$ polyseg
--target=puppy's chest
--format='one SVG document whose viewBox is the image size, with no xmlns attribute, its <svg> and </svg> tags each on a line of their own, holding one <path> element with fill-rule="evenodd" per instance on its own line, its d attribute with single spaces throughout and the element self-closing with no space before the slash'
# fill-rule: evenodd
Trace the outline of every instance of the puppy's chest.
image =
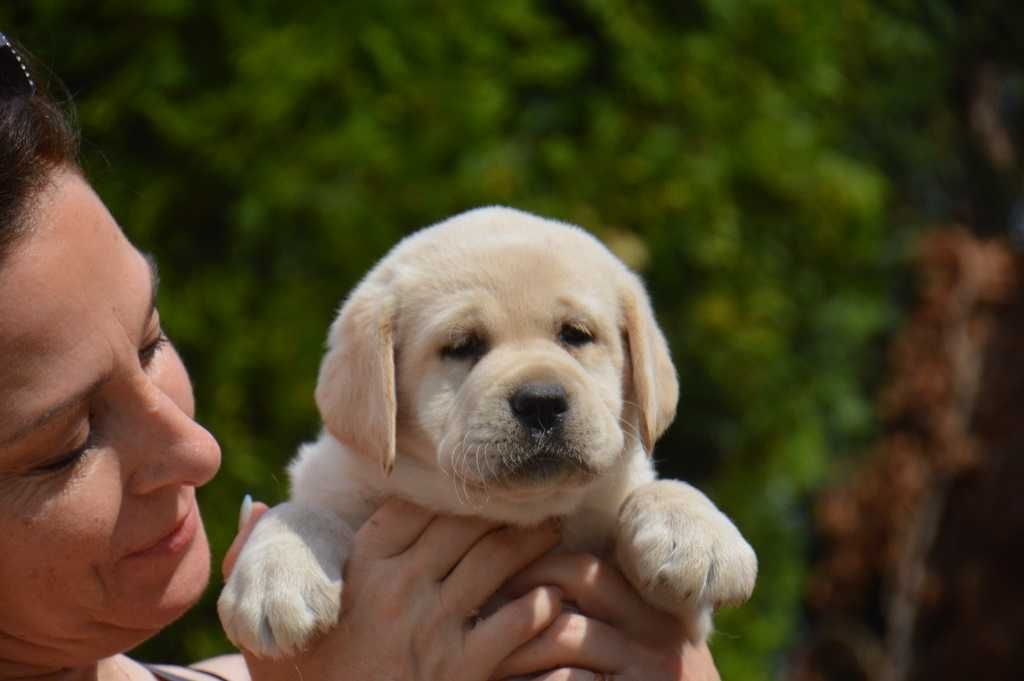
<svg viewBox="0 0 1024 681">
<path fill-rule="evenodd" d="M 561 518 L 561 541 L 556 550 L 563 553 L 590 553 L 606 559 L 613 554 L 613 544 L 615 533 L 615 516 L 602 514 L 597 515 L 589 511 L 581 511 Z"/>
<path fill-rule="evenodd" d="M 610 558 L 614 552 L 614 546 L 616 514 L 595 513 L 590 510 L 576 512 L 559 518 L 561 539 L 554 551 L 561 553 L 588 553 L 604 558 Z M 346 508 L 339 513 L 354 530 L 358 529 L 381 503 L 382 499 L 373 494 L 350 498 Z M 446 508 L 440 512 L 452 512 Z"/>
</svg>

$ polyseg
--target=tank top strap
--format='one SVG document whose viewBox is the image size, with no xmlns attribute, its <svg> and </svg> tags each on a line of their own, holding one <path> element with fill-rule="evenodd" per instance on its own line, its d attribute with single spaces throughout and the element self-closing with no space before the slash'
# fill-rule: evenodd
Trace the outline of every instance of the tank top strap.
<svg viewBox="0 0 1024 681">
<path fill-rule="evenodd" d="M 143 663 L 143 666 L 153 674 L 158 679 L 165 681 L 192 681 L 192 680 L 163 668 L 153 665 Z M 206 676 L 212 679 L 216 679 L 220 681 L 229 681 L 228 679 L 216 673 L 200 669 L 189 668 L 189 671 Z"/>
</svg>

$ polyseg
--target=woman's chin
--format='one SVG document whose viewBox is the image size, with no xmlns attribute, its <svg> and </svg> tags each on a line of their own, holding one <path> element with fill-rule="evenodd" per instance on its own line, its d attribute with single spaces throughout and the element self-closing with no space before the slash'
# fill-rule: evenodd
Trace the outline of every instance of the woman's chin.
<svg viewBox="0 0 1024 681">
<path fill-rule="evenodd" d="M 205 533 L 200 529 L 193 543 L 172 566 L 160 565 L 142 574 L 122 571 L 119 576 L 121 580 L 116 606 L 106 609 L 102 620 L 91 622 L 90 635 L 81 647 L 68 652 L 68 656 L 53 659 L 59 666 L 70 667 L 84 666 L 131 649 L 154 637 L 193 607 L 202 596 L 210 576 L 210 552 Z"/>
<path fill-rule="evenodd" d="M 124 587 L 121 596 L 124 620 L 128 626 L 139 631 L 140 635 L 152 630 L 145 638 L 154 635 L 162 629 L 185 614 L 201 597 L 209 581 L 211 569 L 211 555 L 205 532 L 200 521 L 193 540 L 179 555 L 160 555 L 118 566 L 118 579 Z"/>
<path fill-rule="evenodd" d="M 179 618 L 197 603 L 202 596 L 209 582 L 211 571 L 211 556 L 205 533 L 196 539 L 201 539 L 182 563 L 156 605 L 159 611 L 165 613 L 168 618 L 168 623 Z"/>
</svg>

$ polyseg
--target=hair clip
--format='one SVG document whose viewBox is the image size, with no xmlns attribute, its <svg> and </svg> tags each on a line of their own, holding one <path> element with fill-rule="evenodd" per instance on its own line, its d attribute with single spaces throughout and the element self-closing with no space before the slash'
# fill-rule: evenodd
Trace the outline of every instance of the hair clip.
<svg viewBox="0 0 1024 681">
<path fill-rule="evenodd" d="M 6 35 L 0 32 L 0 99 L 15 96 L 30 96 L 36 94 L 36 85 L 30 74 L 27 65 Z"/>
</svg>

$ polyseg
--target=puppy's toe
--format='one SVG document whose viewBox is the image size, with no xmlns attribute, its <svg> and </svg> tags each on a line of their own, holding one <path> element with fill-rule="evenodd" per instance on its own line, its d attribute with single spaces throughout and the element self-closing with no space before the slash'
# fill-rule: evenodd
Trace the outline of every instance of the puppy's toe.
<svg viewBox="0 0 1024 681">
<path fill-rule="evenodd" d="M 340 607 L 342 582 L 339 576 L 329 576 L 322 573 L 298 572 L 291 570 L 284 574 L 274 566 L 254 561 L 244 564 L 239 561 L 218 602 L 218 611 L 226 633 L 233 643 L 262 657 L 274 658 L 293 655 L 301 650 L 318 634 L 332 627 L 337 621 Z"/>
<path fill-rule="evenodd" d="M 686 620 L 706 618 L 710 611 L 722 605 L 742 603 L 750 596 L 756 575 L 756 558 L 753 551 L 732 523 L 702 494 L 687 485 L 671 481 L 659 481 L 639 489 L 628 498 L 621 511 L 616 550 L 620 567 L 637 589 L 653 604 Z"/>
<path fill-rule="evenodd" d="M 275 657 L 290 656 L 300 651 L 318 634 L 328 630 L 337 623 L 341 597 L 341 579 L 331 580 L 324 576 L 291 577 L 287 579 L 257 579 L 254 583 L 262 583 L 266 589 L 253 588 L 254 582 L 241 573 L 237 581 L 233 575 L 216 604 L 224 630 L 231 642 L 262 657 Z"/>
<path fill-rule="evenodd" d="M 712 548 L 700 532 L 693 532 L 677 519 L 643 515 L 635 525 L 623 527 L 617 544 L 621 567 L 641 593 L 650 596 L 654 602 L 676 609 L 692 610 L 705 600 L 705 594 L 716 581 L 716 563 Z"/>
<path fill-rule="evenodd" d="M 292 503 L 285 503 L 269 511 L 254 529 L 237 560 L 218 602 L 218 611 L 227 636 L 236 645 L 264 657 L 289 656 L 306 647 L 314 637 L 335 625 L 340 613 L 343 565 L 351 538 L 341 521 L 332 515 Z"/>
</svg>

